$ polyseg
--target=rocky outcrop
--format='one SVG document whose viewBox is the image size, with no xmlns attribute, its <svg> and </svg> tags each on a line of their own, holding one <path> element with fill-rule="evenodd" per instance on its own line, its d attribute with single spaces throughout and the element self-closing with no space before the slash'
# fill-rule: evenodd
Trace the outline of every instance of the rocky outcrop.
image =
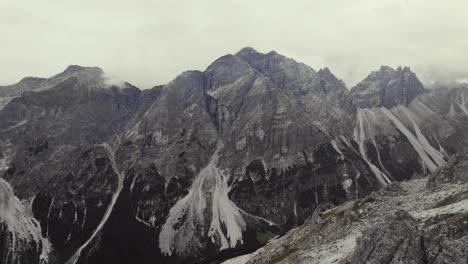
<svg viewBox="0 0 468 264">
<path fill-rule="evenodd" d="M 468 154 L 464 153 L 457 153 L 449 159 L 446 165 L 442 167 L 433 173 L 429 175 L 427 186 L 430 188 L 435 188 L 440 185 L 446 183 L 468 182 Z"/>
<path fill-rule="evenodd" d="M 384 224 L 369 229 L 364 232 L 363 236 L 357 239 L 357 244 L 353 259 L 351 263 L 424 263 L 424 250 L 421 245 L 418 235 L 417 222 L 410 214 L 405 211 L 397 211 L 386 218 Z"/>
<path fill-rule="evenodd" d="M 284 235 L 270 240 L 265 246 L 252 253 L 227 261 L 226 264 L 233 263 L 280 263 L 284 264 L 316 263 L 325 264 L 338 263 L 342 264 L 365 263 L 466 263 L 467 245 L 468 196 L 453 200 L 453 193 L 465 193 L 468 188 L 467 182 L 445 184 L 436 189 L 426 189 L 427 178 L 421 178 L 398 183 L 393 183 L 370 195 L 361 199 L 349 201 L 342 205 L 325 211 L 297 228 L 291 230 Z M 330 208 L 330 204 L 322 204 L 322 208 Z"/>
<path fill-rule="evenodd" d="M 357 239 L 357 244 L 353 259 L 350 263 L 412 263 L 417 264 L 430 263 L 465 263 L 468 259 L 468 251 L 466 247 L 468 244 L 468 233 L 467 224 L 468 216 L 464 214 L 440 215 L 430 218 L 419 225 L 418 221 L 405 211 L 397 211 L 387 217 L 385 222 L 369 229 L 364 232 L 363 236 Z"/>
<path fill-rule="evenodd" d="M 11 186 L 5 180 L 0 178 L 0 263 L 48 263 L 48 256 L 51 250 L 50 242 L 42 235 L 39 223 L 32 214 L 31 209 L 31 203 L 23 204 L 14 194 Z"/>
<path fill-rule="evenodd" d="M 32 77 L 26 77 L 16 84 L 7 86 L 0 86 L 0 97 L 12 97 L 19 96 L 23 93 L 25 92 L 32 91 L 38 88 L 46 82 L 46 79 L 42 78 Z"/>
<path fill-rule="evenodd" d="M 408 105 L 417 96 L 425 91 L 423 84 L 418 79 L 414 73 L 407 67 L 403 68 L 399 67 L 395 70 L 387 66 L 382 66 L 379 71 L 373 72 L 361 82 L 351 89 L 351 96 L 353 99 L 354 104 L 362 108 L 381 107 L 391 108 L 400 105 Z"/>
<path fill-rule="evenodd" d="M 5 86 L 0 86 L 0 111 L 6 105 L 14 98 L 21 95 L 24 92 L 32 91 L 41 87 L 46 81 L 46 79 L 33 77 L 26 77 L 16 84 Z"/>
<path fill-rule="evenodd" d="M 94 89 L 105 81 L 104 71 L 97 67 L 83 67 L 75 65 L 70 65 L 65 71 L 47 79 L 34 77 L 26 77 L 16 84 L 7 86 L 0 86 L 0 110 L 8 104 L 13 99 L 20 96 L 25 93 L 35 91 L 43 91 L 51 88 L 72 77 L 76 78 L 80 83 L 80 87 L 86 87 L 82 90 L 88 90 Z M 49 98 L 54 100 L 57 98 Z"/>
</svg>

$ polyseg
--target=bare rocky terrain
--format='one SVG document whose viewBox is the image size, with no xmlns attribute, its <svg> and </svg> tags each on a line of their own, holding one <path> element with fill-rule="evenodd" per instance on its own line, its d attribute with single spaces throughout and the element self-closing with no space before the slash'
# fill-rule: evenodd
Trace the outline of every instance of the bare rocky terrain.
<svg viewBox="0 0 468 264">
<path fill-rule="evenodd" d="M 0 87 L 0 258 L 3 263 L 212 263 L 251 253 L 265 245 L 271 237 L 281 236 L 274 244 L 289 237 L 298 247 L 276 247 L 274 256 L 293 256 L 305 262 L 323 258 L 333 261 L 334 252 L 345 259 L 354 248 L 355 238 L 364 236 L 359 244 L 365 248 L 376 239 L 365 234 L 372 224 L 386 223 L 386 214 L 393 210 L 404 210 L 417 220 L 403 213 L 393 217 L 402 218 L 414 234 L 425 236 L 418 225 L 435 211 L 428 210 L 432 204 L 465 186 L 450 183 L 456 181 L 466 182 L 463 163 L 453 157 L 468 149 L 468 87 L 462 86 L 426 89 L 409 67 L 379 67 L 351 89 L 327 68 L 317 70 L 275 52 L 261 53 L 245 47 L 238 52 L 220 57 L 202 71 L 194 70 L 183 72 L 169 83 L 142 90 L 129 83 L 112 83 L 102 68 L 71 65 L 60 73 L 48 78 L 27 77 L 16 84 Z M 419 176 L 436 174 L 423 181 Z M 379 234 L 384 238 L 389 232 L 383 230 Z M 440 207 L 442 211 L 450 211 L 452 207 Z M 444 219 L 448 224 L 457 220 Z M 314 253 L 310 248 L 323 249 Z"/>
<path fill-rule="evenodd" d="M 307 220 L 303 226 L 291 230 L 283 236 L 270 240 L 267 245 L 251 254 L 223 262 L 227 264 L 252 263 L 398 263 L 468 263 L 468 184 L 467 175 L 468 155 L 459 155 L 452 158 L 450 164 L 423 178 L 419 178 L 399 183 L 393 183 L 380 190 L 360 199 L 350 201 L 340 206 L 325 211 L 318 217 Z M 434 187 L 432 181 L 444 182 Z"/>
</svg>

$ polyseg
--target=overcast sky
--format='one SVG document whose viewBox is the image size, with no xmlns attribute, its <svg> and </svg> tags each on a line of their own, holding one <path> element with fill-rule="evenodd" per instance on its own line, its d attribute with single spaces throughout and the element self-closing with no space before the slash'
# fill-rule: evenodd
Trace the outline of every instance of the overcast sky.
<svg viewBox="0 0 468 264">
<path fill-rule="evenodd" d="M 141 88 L 149 88 L 155 85 L 167 83 L 185 70 L 203 70 L 217 58 L 223 55 L 236 52 L 243 47 L 250 46 L 261 52 L 275 51 L 309 65 L 316 70 L 326 66 L 350 87 L 381 65 L 396 67 L 400 65 L 410 66 L 424 82 L 468 79 L 468 0 L 287 0 L 238 0 L 234 1 L 216 0 L 181 1 L 177 0 L 160 1 L 156 0 L 51 0 L 45 1 L 1 0 L 0 8 L 0 86 L 15 83 L 25 76 L 49 77 L 64 70 L 68 65 L 97 66 L 112 76 L 129 82 Z"/>
</svg>

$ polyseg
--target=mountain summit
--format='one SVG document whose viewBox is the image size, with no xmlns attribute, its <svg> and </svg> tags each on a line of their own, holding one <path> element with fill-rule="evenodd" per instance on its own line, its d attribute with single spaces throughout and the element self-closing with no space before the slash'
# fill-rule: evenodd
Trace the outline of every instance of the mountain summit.
<svg viewBox="0 0 468 264">
<path fill-rule="evenodd" d="M 13 94 L 0 112 L 0 184 L 5 194 L 0 202 L 0 258 L 2 263 L 211 263 L 256 250 L 269 240 L 305 223 L 307 228 L 319 228 L 308 224 L 310 219 L 320 219 L 320 209 L 342 206 L 354 211 L 335 215 L 353 218 L 352 214 L 365 214 L 357 207 L 346 205 L 348 201 L 359 201 L 372 193 L 392 186 L 393 182 L 409 180 L 414 176 L 440 172 L 450 158 L 468 147 L 467 89 L 444 89 L 426 90 L 411 69 L 383 67 L 372 73 L 348 92 L 344 83 L 327 68 L 317 71 L 309 66 L 274 52 L 264 54 L 247 47 L 236 53 L 220 57 L 203 71 L 185 71 L 166 85 L 143 91 L 130 85 L 121 88 L 106 84 L 103 71 L 95 67 L 70 66 L 65 71 L 47 79 L 30 80 L 40 84 L 34 89 Z M 283 247 L 283 254 L 298 249 Z"/>
<path fill-rule="evenodd" d="M 395 71 L 393 68 L 386 66 L 382 66 L 380 70 L 372 72 L 370 75 L 351 89 L 351 93 L 356 103 L 362 107 L 378 107 L 383 106 L 389 108 L 402 104 L 407 105 L 418 95 L 425 91 L 423 84 L 419 80 L 414 72 L 413 73 L 409 67 L 398 67 Z"/>
</svg>

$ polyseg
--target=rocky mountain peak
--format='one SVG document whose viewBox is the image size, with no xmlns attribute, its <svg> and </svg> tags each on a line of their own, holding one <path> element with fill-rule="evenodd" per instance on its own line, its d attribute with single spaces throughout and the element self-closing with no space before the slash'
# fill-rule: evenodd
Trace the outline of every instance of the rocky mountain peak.
<svg viewBox="0 0 468 264">
<path fill-rule="evenodd" d="M 378 71 L 374 71 L 364 80 L 369 79 L 380 79 L 391 78 L 393 79 L 398 78 L 402 78 L 404 74 L 405 75 L 415 75 L 415 73 L 407 66 L 401 67 L 403 66 L 399 66 L 395 69 L 391 67 L 384 65 L 383 64 Z"/>
<path fill-rule="evenodd" d="M 259 52 L 258 52 L 254 49 L 250 47 L 245 47 L 235 54 L 237 56 L 243 57 L 248 56 L 260 54 Z"/>
<path fill-rule="evenodd" d="M 35 77 L 28 76 L 30 77 L 25 77 L 22 79 L 21 79 L 19 83 L 33 83 L 42 82 L 46 80 L 45 78 Z"/>
<path fill-rule="evenodd" d="M 397 73 L 398 72 L 402 71 L 401 72 L 413 73 L 410 67 L 406 66 L 402 67 L 400 65 L 397 69 Z"/>
<path fill-rule="evenodd" d="M 81 80 L 85 81 L 94 80 L 103 80 L 104 75 L 104 71 L 100 68 L 96 67 L 86 67 L 75 65 L 70 65 L 62 72 L 48 79 L 48 81 L 54 84 L 56 84 L 71 77 L 78 76 Z"/>
<path fill-rule="evenodd" d="M 0 112 L 0 180 L 0 193 L 10 196 L 9 214 L 0 214 L 0 263 L 38 263 L 39 251 L 47 245 L 54 249 L 43 254 L 55 263 L 217 263 L 229 257 L 251 252 L 266 244 L 264 249 L 252 254 L 250 263 L 271 263 L 283 259 L 289 263 L 322 263 L 343 258 L 352 261 L 351 252 L 363 257 L 381 241 L 389 242 L 390 248 L 400 248 L 400 238 L 426 236 L 428 228 L 418 228 L 432 213 L 436 199 L 467 190 L 467 163 L 460 158 L 447 162 L 456 169 L 441 169 L 448 157 L 467 145 L 468 90 L 425 91 L 411 68 L 381 66 L 349 92 L 344 84 L 328 67 L 317 71 L 303 63 L 274 52 L 260 53 L 251 48 L 244 48 L 236 54 L 221 56 L 204 71 L 186 71 L 165 85 L 142 91 L 128 84 L 124 87 L 110 84 L 100 68 L 73 65 L 47 80 L 32 92 L 24 92 L 11 99 Z M 401 184 L 396 183 L 428 172 L 435 172 L 431 185 L 442 190 L 426 189 L 423 179 Z M 32 239 L 15 235 L 22 230 L 37 235 Z M 412 245 L 427 252 L 429 240 Z M 457 243 L 458 237 L 449 237 L 444 233 L 430 236 L 437 238 L 445 237 Z M 371 253 L 372 263 L 389 262 Z M 11 253 L 18 257 L 17 262 L 1 258 Z M 386 213 L 397 208 L 408 212 L 399 211 L 387 218 Z M 458 218 L 442 219 L 450 224 L 462 220 Z M 20 218 L 2 222 L 2 215 Z M 26 78 L 23 82 L 35 82 L 35 78 Z M 441 224 L 425 226 L 440 229 Z M 361 263 L 365 257 L 349 263 Z"/>
<path fill-rule="evenodd" d="M 382 65 L 379 70 L 379 72 L 395 72 L 395 70 L 391 67 L 386 65 Z M 400 67 L 401 69 L 401 66 Z"/>
<path fill-rule="evenodd" d="M 424 87 L 414 72 L 413 73 L 409 67 L 398 67 L 396 70 L 388 66 L 382 66 L 379 70 L 373 72 L 361 82 L 351 89 L 351 93 L 353 96 L 354 103 L 361 107 L 378 107 L 383 106 L 387 108 L 391 108 L 402 104 L 407 105 L 418 95 L 425 91 Z"/>
<path fill-rule="evenodd" d="M 71 65 L 67 67 L 63 73 L 71 74 L 76 73 L 88 71 L 94 72 L 98 72 L 103 73 L 103 71 L 101 68 L 97 67 L 85 67 L 77 65 Z"/>
<path fill-rule="evenodd" d="M 256 70 L 248 63 L 239 57 L 235 55 L 226 55 L 221 57 L 215 61 L 210 65 L 208 67 L 204 73 L 207 83 L 206 89 L 211 90 L 231 84 L 235 83 L 236 81 L 241 80 L 249 76 L 254 75 Z"/>
<path fill-rule="evenodd" d="M 35 77 L 25 77 L 19 82 L 15 84 L 6 86 L 0 86 L 0 98 L 3 97 L 13 97 L 18 96 L 22 93 L 27 91 L 31 91 L 36 89 L 46 82 L 47 79 Z M 0 102 L 0 104 L 0 110 L 2 107 Z"/>
<path fill-rule="evenodd" d="M 78 84 L 79 82 L 79 87 L 95 88 L 102 87 L 106 86 L 104 72 L 101 68 L 95 67 L 86 67 L 75 65 L 70 65 L 62 72 L 52 77 L 47 80 L 47 84 L 39 90 L 46 90 L 56 86 L 62 82 L 67 80 L 73 77 Z"/>
<path fill-rule="evenodd" d="M 342 80 L 337 78 L 329 69 L 330 68 L 326 67 L 322 69 L 321 68 L 318 72 L 319 77 L 320 75 L 321 84 L 323 87 L 325 93 L 334 92 L 343 92 L 347 93 L 348 91 L 345 84 Z"/>
<path fill-rule="evenodd" d="M 274 84 L 280 88 L 291 92 L 297 96 L 302 97 L 306 95 L 320 94 L 322 90 L 320 86 L 319 76 L 315 70 L 308 66 L 293 59 L 284 56 L 274 51 L 264 54 L 265 53 L 260 53 L 251 48 L 245 48 L 236 54 L 237 57 L 246 62 L 253 68 L 264 76 L 271 80 Z"/>
<path fill-rule="evenodd" d="M 318 73 L 322 75 L 332 75 L 332 74 L 328 67 L 326 67 L 321 69 L 320 69 Z"/>
<path fill-rule="evenodd" d="M 284 57 L 284 56 L 273 50 L 269 52 L 265 55 L 272 57 L 273 56 L 279 56 Z"/>
<path fill-rule="evenodd" d="M 327 79 L 340 80 L 328 69 L 330 68 L 326 67 L 321 69 L 318 71 L 318 73 L 322 79 Z"/>
</svg>

